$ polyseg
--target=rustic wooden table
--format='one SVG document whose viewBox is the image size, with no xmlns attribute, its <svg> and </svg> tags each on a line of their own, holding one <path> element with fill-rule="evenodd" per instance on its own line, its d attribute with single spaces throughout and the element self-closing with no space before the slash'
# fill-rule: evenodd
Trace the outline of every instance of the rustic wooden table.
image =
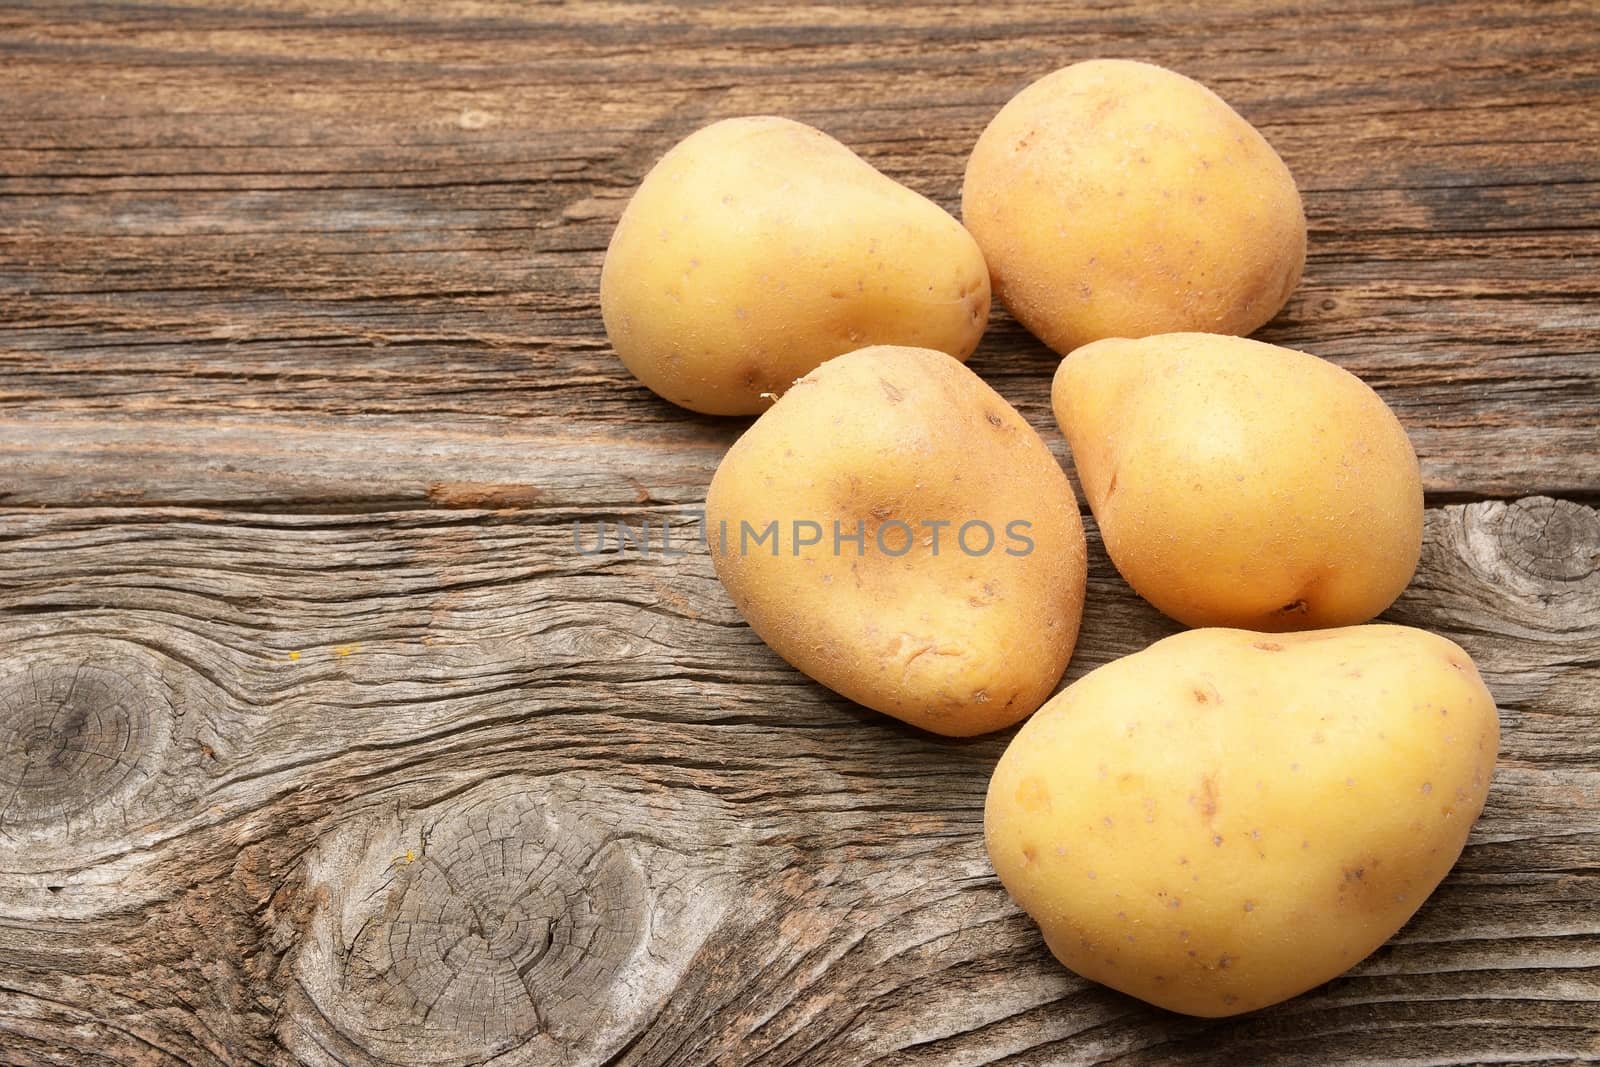
<svg viewBox="0 0 1600 1067">
<path fill-rule="evenodd" d="M 376 0 L 6 4 L 0 8 L 0 1037 L 3 1063 L 710 1064 L 1593 1061 L 1600 1058 L 1600 140 L 1600 10 L 1591 3 L 1414 4 L 1366 0 L 1321 15 L 1295 3 L 693 8 Z M 713 117 L 777 111 L 824 127 L 894 177 L 954 209 L 966 151 L 999 105 L 1034 76 L 1095 54 L 1152 58 L 1208 82 L 1267 133 L 1300 179 L 1312 229 L 1306 280 L 1263 338 L 1308 349 L 1364 376 L 1412 431 L 1430 494 L 1425 555 L 1414 585 L 1386 617 L 1447 633 L 1478 659 L 1502 709 L 1503 755 L 1488 807 L 1456 870 L 1407 927 L 1351 974 L 1277 1008 L 1227 1022 L 1177 1018 L 1075 979 L 1054 964 L 991 874 L 980 840 L 985 779 L 1007 738 L 941 741 L 850 705 L 790 670 L 740 623 L 702 551 L 671 559 L 573 551 L 574 520 L 686 521 L 741 421 L 695 417 L 654 399 L 609 354 L 595 303 L 601 253 L 628 192 L 665 148 Z M 1173 629 L 1120 583 L 1091 531 L 1090 601 L 1070 680 Z M 1048 414 L 1049 354 L 1000 312 L 973 363 L 1065 454 Z"/>
</svg>

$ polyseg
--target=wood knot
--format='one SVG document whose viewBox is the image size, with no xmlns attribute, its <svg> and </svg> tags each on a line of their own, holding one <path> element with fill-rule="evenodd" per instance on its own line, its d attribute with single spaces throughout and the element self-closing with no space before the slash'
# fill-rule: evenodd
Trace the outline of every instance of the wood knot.
<svg viewBox="0 0 1600 1067">
<path fill-rule="evenodd" d="M 515 1052 L 519 1063 L 602 1059 L 612 1043 L 621 1041 L 676 982 L 717 915 L 723 895 L 709 890 L 684 853 L 655 838 L 657 818 L 640 810 L 641 800 L 619 790 L 567 780 L 512 778 L 494 779 L 405 812 L 342 824 L 308 860 L 306 898 L 315 902 L 294 966 L 311 1004 L 293 1024 L 314 1033 L 332 1025 L 341 1037 L 389 1063 L 479 1062 Z"/>
<path fill-rule="evenodd" d="M 1501 554 L 1507 563 L 1543 581 L 1580 582 L 1600 569 L 1600 512 L 1570 501 L 1536 497 L 1521 500 L 1509 506 L 1500 527 Z"/>
<path fill-rule="evenodd" d="M 66 843 L 95 831 L 103 823 L 125 831 L 131 798 L 155 775 L 172 738 L 175 713 L 170 695 L 154 674 L 100 655 L 90 659 L 80 650 L 67 657 L 48 652 L 32 654 L 27 665 L 0 678 L 0 831 L 7 837 Z"/>
</svg>

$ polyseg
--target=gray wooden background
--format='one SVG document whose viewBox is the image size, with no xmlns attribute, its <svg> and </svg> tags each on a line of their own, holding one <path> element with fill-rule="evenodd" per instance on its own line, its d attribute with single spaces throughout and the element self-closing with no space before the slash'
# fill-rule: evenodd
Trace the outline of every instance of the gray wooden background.
<svg viewBox="0 0 1600 1067">
<path fill-rule="evenodd" d="M 1592 3 L 1044 4 L 759 7 L 473 2 L 92 3 L 0 3 L 0 1025 L 0 1062 L 11 1064 L 890 1064 L 1567 1062 L 1600 1059 L 1600 797 L 1600 13 Z M 1265 132 L 1300 179 L 1312 231 L 1306 281 L 1262 337 L 1327 356 L 1375 385 L 1412 432 L 1430 495 L 1425 553 L 1414 585 L 1386 617 L 1446 633 L 1475 656 L 1502 709 L 1503 755 L 1487 809 L 1457 869 L 1408 926 L 1354 972 L 1285 1005 L 1231 1021 L 1184 1020 L 1079 981 L 1055 965 L 991 874 L 980 842 L 983 789 L 1006 737 L 942 741 L 847 704 L 790 670 L 741 624 L 701 552 L 674 560 L 572 551 L 574 520 L 683 521 L 742 423 L 674 410 L 633 383 L 608 351 L 595 303 L 600 258 L 624 199 L 660 152 L 713 117 L 777 111 L 822 127 L 897 179 L 954 209 L 966 152 L 990 116 L 1020 86 L 1063 63 L 1098 54 L 1153 59 L 1208 82 Z M 1072 679 L 1173 629 L 1122 585 L 1091 532 L 1090 598 Z M 1052 356 L 1000 312 L 972 363 L 1067 456 L 1047 413 Z"/>
</svg>

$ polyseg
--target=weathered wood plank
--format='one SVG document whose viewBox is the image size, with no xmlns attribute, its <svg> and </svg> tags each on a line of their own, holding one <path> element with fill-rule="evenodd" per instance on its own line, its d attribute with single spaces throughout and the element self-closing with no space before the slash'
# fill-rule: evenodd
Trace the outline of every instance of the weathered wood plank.
<svg viewBox="0 0 1600 1067">
<path fill-rule="evenodd" d="M 13 5 L 0 15 L 7 106 L 0 111 L 0 434 L 27 457 L 0 474 L 10 503 L 225 503 L 248 509 L 278 498 L 369 507 L 424 501 L 430 481 L 509 483 L 504 445 L 537 450 L 522 434 L 637 435 L 686 447 L 724 440 L 727 432 L 656 401 L 628 378 L 603 342 L 595 299 L 600 258 L 624 197 L 661 152 L 699 124 L 726 115 L 776 110 L 824 126 L 895 177 L 954 208 L 966 152 L 998 105 L 1030 78 L 1072 59 L 1105 54 L 1153 57 L 1210 82 L 1270 135 L 1304 185 L 1313 241 L 1305 284 L 1263 337 L 1320 353 L 1369 378 L 1414 432 L 1429 489 L 1449 496 L 1600 493 L 1599 194 L 1591 149 L 1599 136 L 1600 16 L 1588 3 L 1408 5 L 1371 0 L 1320 14 L 1296 5 L 1196 5 L 1153 13 L 1141 4 L 761 8 L 588 5 L 317 3 L 244 11 L 210 3 Z M 1051 356 L 1000 313 L 973 364 L 1042 428 Z M 304 471 L 276 438 L 291 423 L 314 443 L 338 439 L 340 475 Z M 650 483 L 623 449 L 584 458 L 605 485 L 583 504 L 615 500 L 624 475 Z M 456 442 L 448 476 L 418 475 L 419 428 Z"/>
<path fill-rule="evenodd" d="M 189 509 L 6 509 L 0 519 L 0 941 L 0 1043 L 11 1063 L 73 1063 L 84 1048 L 115 1062 L 505 1063 L 770 1064 L 1214 1062 L 1218 1055 L 1311 1063 L 1593 1059 L 1600 1028 L 1600 511 L 1568 502 L 1529 499 L 1431 509 L 1420 575 L 1389 617 L 1449 634 L 1474 654 L 1502 708 L 1504 750 L 1488 807 L 1457 869 L 1411 924 L 1353 973 L 1281 1007 L 1229 1022 L 1182 1020 L 1074 979 L 1055 965 L 991 874 L 980 840 L 984 788 L 1005 736 L 958 742 L 922 734 L 830 695 L 786 667 L 738 621 L 702 550 L 675 557 L 577 553 L 569 514 L 540 508 L 305 515 Z M 1173 629 L 1122 585 L 1092 539 L 1089 611 L 1069 679 Z M 638 504 L 626 519 L 671 518 L 680 508 Z"/>
<path fill-rule="evenodd" d="M 245 8 L 200 0 L 110 5 L 75 1 L 0 5 L 0 649 L 0 992 L 0 1063 L 615 1063 L 1564 1062 L 1600 1059 L 1600 513 L 1599 185 L 1600 13 L 1590 4 L 1356 2 L 1336 12 L 1244 1 L 1154 10 L 1144 3 L 762 7 L 303 0 Z M 627 194 L 660 152 L 698 125 L 724 115 L 778 110 L 826 128 L 897 179 L 954 208 L 966 151 L 1000 103 L 1038 73 L 1092 54 L 1152 57 L 1211 83 L 1265 130 L 1302 181 L 1313 239 L 1306 283 L 1263 336 L 1325 355 L 1371 380 L 1411 429 L 1434 501 L 1560 495 L 1432 509 L 1420 575 L 1390 617 L 1445 632 L 1473 652 L 1501 703 L 1505 750 L 1489 807 L 1455 873 L 1405 930 L 1352 974 L 1280 1008 L 1224 1023 L 1181 1020 L 1076 981 L 1056 967 L 993 878 L 981 847 L 982 790 L 1004 737 L 952 743 L 922 735 L 828 695 L 781 664 L 737 619 L 700 552 L 670 559 L 577 554 L 569 524 L 598 516 L 683 521 L 741 423 L 678 412 L 630 382 L 607 350 L 594 304 L 601 253 Z M 1172 629 L 1127 592 L 1095 543 L 1085 633 L 1069 679 Z M 1066 456 L 1046 409 L 1053 359 L 1001 313 L 973 362 Z"/>
</svg>

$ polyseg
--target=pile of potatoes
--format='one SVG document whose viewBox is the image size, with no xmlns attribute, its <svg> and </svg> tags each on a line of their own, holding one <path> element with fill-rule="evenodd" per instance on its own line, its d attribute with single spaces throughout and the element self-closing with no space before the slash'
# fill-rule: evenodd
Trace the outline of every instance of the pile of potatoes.
<svg viewBox="0 0 1600 1067">
<path fill-rule="evenodd" d="M 600 294 L 607 333 L 628 370 L 665 399 L 699 412 L 761 415 L 724 457 L 706 496 L 706 535 L 719 577 L 750 626 L 789 663 L 850 699 L 938 734 L 968 737 L 1025 722 L 999 761 L 988 789 L 984 837 L 997 874 L 1058 959 L 1075 972 L 1177 1012 L 1224 1016 L 1279 1002 L 1344 972 L 1396 932 L 1453 866 L 1484 803 L 1499 743 L 1496 707 L 1467 654 L 1448 640 L 1413 628 L 1368 624 L 1411 580 L 1422 548 L 1423 500 L 1417 457 L 1393 412 L 1357 377 L 1314 356 L 1243 338 L 1282 309 L 1305 264 L 1306 227 L 1296 183 L 1266 140 L 1214 93 L 1175 72 L 1133 61 L 1086 61 L 1055 72 L 1018 93 L 982 132 L 965 171 L 961 223 L 817 130 L 779 117 L 726 119 L 690 135 L 657 163 L 622 215 L 605 258 Z M 965 365 L 987 325 L 991 296 L 1061 356 L 1050 400 L 1111 561 L 1137 594 L 1190 629 L 1095 670 L 1055 694 L 1078 637 L 1085 593 L 1086 543 L 1073 488 L 1038 433 Z"/>
</svg>

